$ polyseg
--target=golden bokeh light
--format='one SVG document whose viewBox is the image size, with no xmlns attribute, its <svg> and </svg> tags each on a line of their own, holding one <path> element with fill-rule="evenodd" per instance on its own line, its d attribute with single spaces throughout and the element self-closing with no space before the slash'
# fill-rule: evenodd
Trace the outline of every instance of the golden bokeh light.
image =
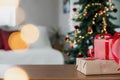
<svg viewBox="0 0 120 80">
<path fill-rule="evenodd" d="M 29 80 L 29 78 L 26 72 L 22 69 L 18 67 L 14 67 L 9 69 L 4 73 L 4 80 Z"/>
<path fill-rule="evenodd" d="M 24 8 L 18 7 L 16 10 L 16 25 L 18 25 L 22 23 L 25 19 L 25 13 L 23 9 Z"/>
<path fill-rule="evenodd" d="M 7 6 L 14 7 L 18 7 L 19 5 L 20 0 L 0 0 L 0 6 Z"/>
<path fill-rule="evenodd" d="M 8 40 L 9 45 L 12 50 L 14 51 L 19 50 L 23 50 L 28 49 L 28 47 L 27 43 L 26 43 L 21 39 L 20 32 L 15 32 L 11 34 Z"/>
<path fill-rule="evenodd" d="M 39 31 L 39 30 L 35 25 L 31 24 L 27 24 L 23 26 L 21 30 L 21 38 L 28 44 L 32 44 L 36 42 L 38 40 L 40 32 Z"/>
</svg>

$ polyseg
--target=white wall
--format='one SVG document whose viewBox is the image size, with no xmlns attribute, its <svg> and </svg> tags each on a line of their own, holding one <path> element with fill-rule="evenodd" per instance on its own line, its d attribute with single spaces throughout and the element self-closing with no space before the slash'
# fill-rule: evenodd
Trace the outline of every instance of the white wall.
<svg viewBox="0 0 120 80">
<path fill-rule="evenodd" d="M 26 23 L 32 23 L 38 25 L 42 25 L 50 27 L 58 27 L 60 28 L 60 32 L 65 35 L 69 32 L 70 27 L 69 22 L 70 21 L 69 17 L 69 13 L 65 14 L 63 12 L 63 0 L 21 0 L 21 5 L 24 10 L 26 14 L 25 24 Z"/>
<path fill-rule="evenodd" d="M 75 25 L 79 25 L 80 23 L 79 21 L 78 23 L 72 20 L 74 17 L 74 12 L 71 10 L 74 8 L 79 8 L 81 6 L 77 5 L 75 5 L 73 4 L 79 0 L 70 0 L 70 5 L 71 3 L 70 9 L 71 7 L 70 14 L 70 20 L 71 18 L 70 23 L 70 31 L 73 31 L 74 29 L 73 25 L 74 26 Z"/>
<path fill-rule="evenodd" d="M 49 27 L 54 27 L 58 26 L 58 0 L 21 0 L 21 2 L 20 7 L 21 5 L 24 10 L 26 14 L 25 24 L 26 23 L 32 23 L 36 25 L 43 25 Z"/>
<path fill-rule="evenodd" d="M 58 1 L 59 5 L 59 11 L 58 9 L 59 16 L 59 20 L 58 24 L 60 28 L 61 33 L 63 34 L 67 34 L 67 31 L 68 33 L 70 28 L 69 23 L 69 19 L 70 21 L 69 16 L 70 14 L 69 13 L 65 14 L 63 12 L 63 0 L 60 0 Z"/>
<path fill-rule="evenodd" d="M 26 14 L 26 18 L 25 23 L 32 23 L 38 25 L 42 25 L 50 27 L 59 27 L 62 34 L 66 34 L 70 31 L 70 27 L 71 28 L 69 24 L 70 20 L 69 18 L 70 14 L 69 13 L 65 14 L 63 12 L 63 0 L 21 0 L 21 5 L 23 8 Z M 119 15 L 120 17 L 120 4 L 119 6 L 120 1 L 118 0 L 114 0 L 113 2 L 115 3 L 118 9 L 118 13 L 116 15 L 116 13 L 112 15 L 118 16 L 118 20 L 116 21 L 112 21 L 116 24 L 119 24 L 120 20 Z M 73 1 L 77 1 L 75 0 L 70 0 Z"/>
</svg>

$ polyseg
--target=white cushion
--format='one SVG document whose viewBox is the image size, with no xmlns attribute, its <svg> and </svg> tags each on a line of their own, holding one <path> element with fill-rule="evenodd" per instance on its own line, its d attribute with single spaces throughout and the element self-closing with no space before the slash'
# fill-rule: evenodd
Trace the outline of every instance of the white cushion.
<svg viewBox="0 0 120 80">
<path fill-rule="evenodd" d="M 30 48 L 34 49 L 32 48 L 36 49 L 41 48 L 46 48 L 50 47 L 51 49 L 51 46 L 48 36 L 47 28 L 44 26 L 38 26 L 38 28 L 40 32 L 40 33 L 39 37 L 37 41 L 31 45 L 30 44 Z"/>
<path fill-rule="evenodd" d="M 58 51 L 51 48 L 44 48 L 40 49 L 31 49 L 24 51 L 20 52 L 8 51 L 1 50 L 0 53 L 0 64 L 4 64 L 19 65 L 63 65 L 64 63 L 64 59 L 62 53 Z"/>
</svg>

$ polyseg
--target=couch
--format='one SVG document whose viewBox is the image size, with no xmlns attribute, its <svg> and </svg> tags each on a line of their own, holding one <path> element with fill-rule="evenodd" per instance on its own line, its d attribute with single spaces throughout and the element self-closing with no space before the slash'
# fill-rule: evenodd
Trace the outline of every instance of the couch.
<svg viewBox="0 0 120 80">
<path fill-rule="evenodd" d="M 18 51 L 20 52 L 12 51 L 13 50 L 8 51 L 0 50 L 0 64 L 6 64 L 21 65 L 60 65 L 64 64 L 64 59 L 62 53 L 56 50 L 51 47 L 49 39 L 48 40 L 47 28 L 43 26 L 38 26 L 39 32 L 40 30 L 40 34 L 39 38 L 34 44 L 30 45 L 29 49 L 24 51 L 25 50 Z"/>
</svg>

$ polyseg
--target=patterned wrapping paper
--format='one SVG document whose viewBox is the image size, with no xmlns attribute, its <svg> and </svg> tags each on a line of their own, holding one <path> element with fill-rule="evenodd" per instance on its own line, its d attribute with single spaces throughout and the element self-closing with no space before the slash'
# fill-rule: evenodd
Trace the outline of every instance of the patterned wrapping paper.
<svg viewBox="0 0 120 80">
<path fill-rule="evenodd" d="M 119 71 L 120 66 L 113 60 L 101 60 L 95 59 L 91 60 L 93 59 L 78 58 L 77 59 L 76 63 L 77 69 L 77 70 L 86 75 L 91 75 L 106 74 L 120 74 L 120 69 Z"/>
</svg>

